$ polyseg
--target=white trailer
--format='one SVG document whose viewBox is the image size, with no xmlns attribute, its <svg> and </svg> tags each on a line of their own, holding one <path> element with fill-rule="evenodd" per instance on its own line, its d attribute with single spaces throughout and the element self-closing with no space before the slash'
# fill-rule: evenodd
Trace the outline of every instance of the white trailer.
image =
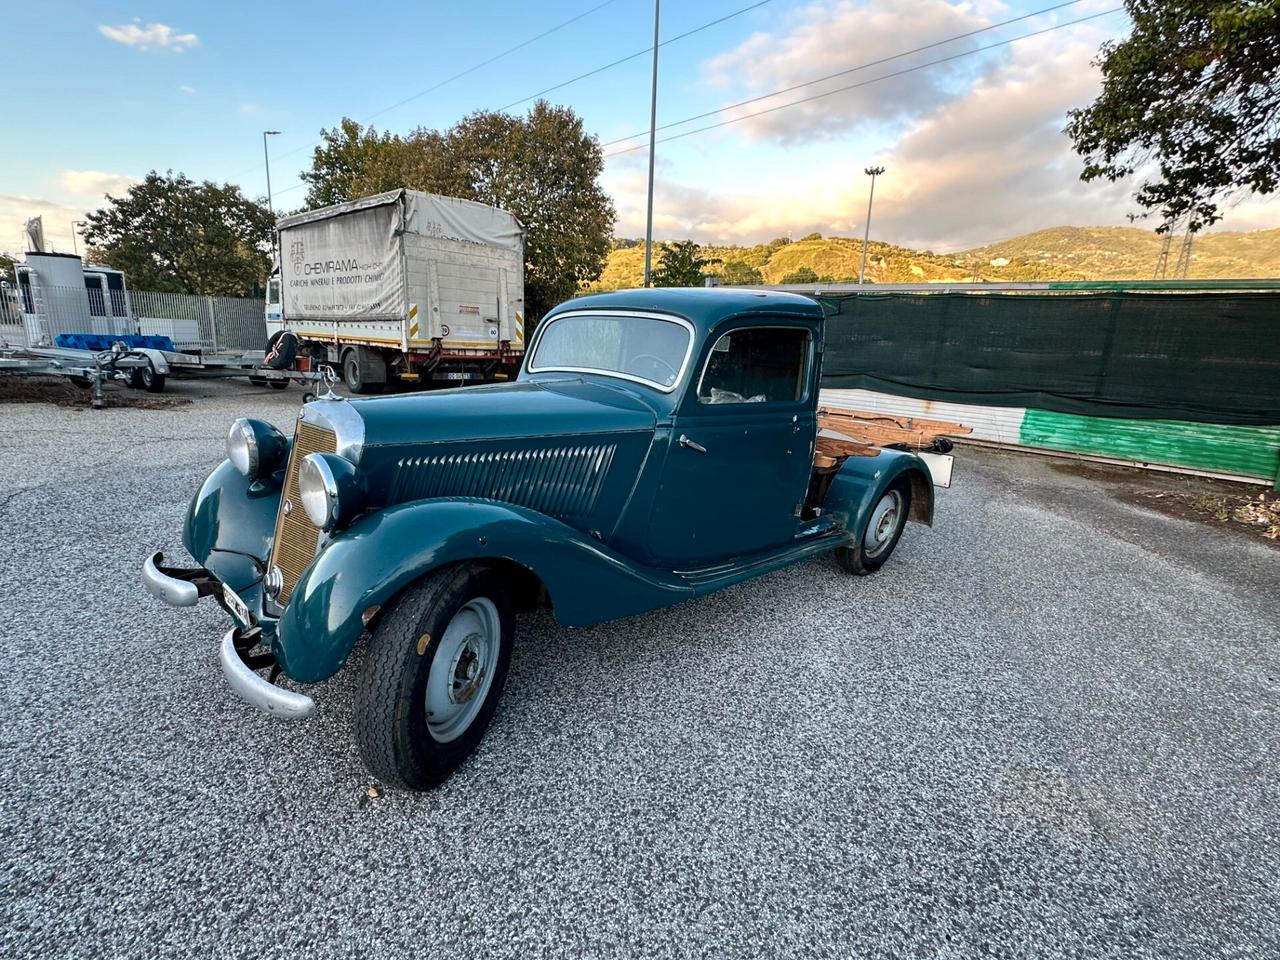
<svg viewBox="0 0 1280 960">
<path fill-rule="evenodd" d="M 401 189 L 284 218 L 278 221 L 280 268 L 268 287 L 266 319 L 273 347 L 268 362 L 297 365 L 304 370 L 319 362 L 338 365 L 348 386 L 357 393 L 377 391 L 390 379 L 455 381 L 507 379 L 515 375 L 524 352 L 523 228 L 511 213 L 480 203 Z"/>
</svg>

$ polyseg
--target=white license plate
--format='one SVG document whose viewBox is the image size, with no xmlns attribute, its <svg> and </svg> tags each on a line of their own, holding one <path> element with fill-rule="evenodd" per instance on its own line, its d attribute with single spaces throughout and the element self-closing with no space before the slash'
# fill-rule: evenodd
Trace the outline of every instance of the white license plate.
<svg viewBox="0 0 1280 960">
<path fill-rule="evenodd" d="M 243 600 L 228 586 L 223 584 L 223 597 L 233 616 L 242 627 L 248 627 L 252 625 L 249 609 Z"/>
<path fill-rule="evenodd" d="M 467 380 L 479 378 L 475 372 L 465 372 L 454 371 L 450 372 L 445 372 L 439 375 L 439 379 L 450 380 Z"/>
<path fill-rule="evenodd" d="M 952 455 L 940 454 L 920 451 L 919 455 L 929 468 L 935 486 L 949 488 L 951 484 L 954 459 Z"/>
</svg>

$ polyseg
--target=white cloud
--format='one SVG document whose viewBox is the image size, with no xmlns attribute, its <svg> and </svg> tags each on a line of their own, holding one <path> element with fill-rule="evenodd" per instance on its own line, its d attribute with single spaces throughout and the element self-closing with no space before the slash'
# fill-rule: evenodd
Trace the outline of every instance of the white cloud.
<svg viewBox="0 0 1280 960">
<path fill-rule="evenodd" d="M 943 0 L 911 0 L 889 4 L 859 0 L 838 0 L 832 4 L 812 3 L 799 10 L 786 34 L 757 33 L 732 50 L 709 60 L 704 66 L 711 84 L 733 90 L 735 102 L 805 83 L 800 89 L 725 112 L 720 119 L 731 119 L 825 93 L 820 99 L 740 122 L 735 129 L 751 138 L 767 138 L 789 143 L 843 137 L 856 130 L 890 124 L 934 108 L 954 98 L 974 65 L 963 59 L 848 90 L 841 89 L 952 55 L 966 53 L 989 41 L 988 34 L 965 38 L 903 57 L 887 58 L 989 26 L 992 20 L 972 3 L 948 3 Z M 844 75 L 815 84 L 813 78 L 839 72 Z"/>
<path fill-rule="evenodd" d="M 101 34 L 113 41 L 142 50 L 168 50 L 179 54 L 199 44 L 198 36 L 191 32 L 182 33 L 167 24 L 159 23 L 150 23 L 143 25 L 136 20 L 134 23 L 116 26 L 100 25 L 98 28 Z"/>
<path fill-rule="evenodd" d="M 137 178 L 126 175 L 93 170 L 64 170 L 61 174 L 61 183 L 66 190 L 75 194 L 91 195 L 100 198 L 105 194 L 120 195 L 127 191 L 129 187 L 139 182 Z"/>
<path fill-rule="evenodd" d="M 197 93 L 196 89 L 189 85 L 183 84 L 178 87 L 179 91 L 189 95 L 193 95 Z"/>
</svg>

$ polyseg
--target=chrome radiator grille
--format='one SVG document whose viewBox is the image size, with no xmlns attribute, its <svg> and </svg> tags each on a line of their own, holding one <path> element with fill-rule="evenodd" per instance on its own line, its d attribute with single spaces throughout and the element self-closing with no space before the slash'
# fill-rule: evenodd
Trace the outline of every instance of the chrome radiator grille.
<svg viewBox="0 0 1280 960">
<path fill-rule="evenodd" d="M 396 503 L 434 497 L 462 496 L 498 500 L 516 504 L 555 517 L 585 516 L 593 511 L 616 451 L 616 444 L 595 444 L 472 453 L 455 453 L 401 459 L 398 463 L 390 503 Z"/>
<path fill-rule="evenodd" d="M 287 603 L 303 572 L 313 559 L 316 551 L 320 532 L 310 521 L 302 507 L 298 487 L 298 471 L 303 458 L 313 452 L 336 453 L 336 439 L 333 431 L 299 420 L 285 475 L 285 481 L 276 523 L 271 560 L 271 565 L 279 567 L 283 576 L 283 586 L 275 601 L 282 607 Z"/>
</svg>

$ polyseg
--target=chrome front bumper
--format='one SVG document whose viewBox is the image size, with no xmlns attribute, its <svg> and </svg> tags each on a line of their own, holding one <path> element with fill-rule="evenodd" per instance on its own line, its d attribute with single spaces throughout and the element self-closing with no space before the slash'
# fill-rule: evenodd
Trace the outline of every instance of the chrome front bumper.
<svg viewBox="0 0 1280 960">
<path fill-rule="evenodd" d="M 255 625 L 243 632 L 235 626 L 225 634 L 220 646 L 219 657 L 223 673 L 232 689 L 248 703 L 275 716 L 290 719 L 302 719 L 311 715 L 315 707 L 314 699 L 303 694 L 283 689 L 255 671 L 260 668 L 274 665 L 275 661 L 271 654 L 253 655 L 249 653 L 260 635 L 260 627 Z M 180 607 L 195 606 L 203 596 L 214 596 L 225 609 L 221 584 L 214 575 L 203 569 L 180 569 L 163 566 L 163 554 L 155 553 L 143 563 L 142 579 L 149 592 L 169 605 Z"/>
<path fill-rule="evenodd" d="M 288 719 L 305 719 L 311 715 L 315 707 L 314 699 L 304 694 L 283 689 L 260 675 L 243 659 L 236 643 L 238 630 L 234 627 L 225 634 L 221 643 L 219 657 L 223 673 L 232 689 L 245 701 L 276 716 Z"/>
</svg>

